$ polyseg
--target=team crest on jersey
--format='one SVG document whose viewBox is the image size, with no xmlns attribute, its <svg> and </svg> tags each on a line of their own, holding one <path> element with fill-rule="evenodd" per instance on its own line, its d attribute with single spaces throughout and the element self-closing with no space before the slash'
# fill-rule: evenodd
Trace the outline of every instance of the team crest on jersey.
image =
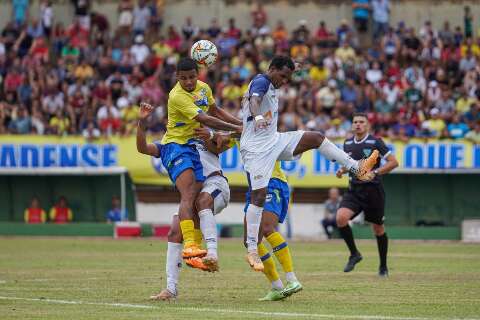
<svg viewBox="0 0 480 320">
<path fill-rule="evenodd" d="M 207 90 L 204 88 L 203 87 L 200 91 L 200 96 L 193 94 L 192 97 L 196 106 L 200 107 L 204 106 L 208 106 Z"/>
<path fill-rule="evenodd" d="M 273 197 L 274 196 L 270 193 L 269 192 L 266 196 L 266 200 L 264 201 L 268 202 L 271 202 Z"/>
<path fill-rule="evenodd" d="M 363 151 L 363 153 L 365 157 L 369 157 L 373 150 L 372 149 L 364 148 Z"/>
</svg>

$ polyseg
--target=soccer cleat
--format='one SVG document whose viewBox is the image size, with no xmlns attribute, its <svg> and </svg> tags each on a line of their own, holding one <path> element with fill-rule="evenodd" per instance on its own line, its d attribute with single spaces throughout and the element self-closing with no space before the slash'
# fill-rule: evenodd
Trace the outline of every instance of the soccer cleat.
<svg viewBox="0 0 480 320">
<path fill-rule="evenodd" d="M 252 268 L 256 271 L 263 272 L 264 270 L 264 266 L 260 258 L 256 252 L 249 252 L 246 256 L 246 260 Z"/>
<path fill-rule="evenodd" d="M 160 292 L 160 293 L 150 296 L 151 301 L 152 300 L 159 301 L 166 301 L 175 300 L 177 296 L 177 295 L 171 292 L 167 289 L 165 289 Z"/>
<path fill-rule="evenodd" d="M 276 289 L 272 288 L 263 298 L 258 299 L 258 301 L 277 301 L 285 299 L 287 297 L 283 294 L 283 290 Z"/>
<path fill-rule="evenodd" d="M 381 277 L 384 278 L 388 278 L 389 276 L 389 272 L 387 267 L 380 267 L 379 270 L 378 274 L 380 278 Z"/>
<path fill-rule="evenodd" d="M 352 172 L 356 175 L 359 180 L 366 181 L 372 180 L 375 176 L 375 175 L 372 171 L 373 168 L 376 164 L 379 156 L 379 152 L 378 150 L 374 150 L 370 155 L 368 158 L 364 159 L 358 161 L 358 169 L 353 169 Z"/>
<path fill-rule="evenodd" d="M 350 256 L 348 261 L 344 268 L 344 272 L 348 272 L 352 271 L 355 267 L 356 264 L 360 262 L 363 258 L 360 253 L 356 253 L 358 254 L 352 255 Z"/>
<path fill-rule="evenodd" d="M 193 244 L 184 247 L 182 254 L 183 259 L 186 259 L 196 257 L 202 257 L 206 255 L 207 253 L 207 251 L 203 249 L 200 249 L 197 244 L 193 243 Z"/>
<path fill-rule="evenodd" d="M 216 256 L 210 255 L 207 254 L 202 260 L 203 264 L 208 267 L 209 271 L 211 272 L 215 272 L 219 271 L 219 268 L 218 259 Z"/>
<path fill-rule="evenodd" d="M 207 271 L 211 272 L 210 268 L 206 265 L 203 262 L 201 258 L 197 257 L 192 257 L 194 258 L 185 259 L 185 261 L 186 265 L 192 268 L 194 268 L 199 269 L 203 271 Z"/>
<path fill-rule="evenodd" d="M 290 281 L 292 282 L 287 282 L 287 284 L 283 290 L 282 289 L 282 294 L 286 297 L 288 297 L 295 293 L 296 293 L 302 290 L 303 288 L 303 287 L 299 281 Z"/>
</svg>

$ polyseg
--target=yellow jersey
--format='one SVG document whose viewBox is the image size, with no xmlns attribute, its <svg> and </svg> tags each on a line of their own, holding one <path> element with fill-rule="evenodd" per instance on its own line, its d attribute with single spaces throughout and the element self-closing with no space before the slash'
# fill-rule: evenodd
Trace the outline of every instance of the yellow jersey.
<svg viewBox="0 0 480 320">
<path fill-rule="evenodd" d="M 276 161 L 272 174 L 271 178 L 275 178 L 280 180 L 286 183 L 288 183 L 287 178 L 285 174 L 281 168 L 281 163 L 280 161 Z M 229 145 L 230 148 L 234 146 L 236 144 L 239 149 L 239 143 L 238 139 L 231 139 Z"/>
<path fill-rule="evenodd" d="M 194 138 L 194 129 L 200 127 L 200 123 L 193 119 L 201 112 L 208 112 L 210 106 L 215 103 L 211 88 L 205 83 L 197 79 L 197 83 L 195 89 L 191 92 L 184 90 L 178 81 L 169 94 L 167 110 L 168 116 L 167 130 L 161 141 L 161 144 L 175 143 L 180 144 L 186 144 L 190 139 Z"/>
</svg>

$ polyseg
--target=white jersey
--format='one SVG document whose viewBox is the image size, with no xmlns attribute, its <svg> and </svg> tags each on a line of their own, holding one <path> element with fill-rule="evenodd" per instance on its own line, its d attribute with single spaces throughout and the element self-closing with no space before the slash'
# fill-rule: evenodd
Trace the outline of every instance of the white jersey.
<svg viewBox="0 0 480 320">
<path fill-rule="evenodd" d="M 240 141 L 240 151 L 257 152 L 262 152 L 267 150 L 277 143 L 278 139 L 277 129 L 278 115 L 278 94 L 270 80 L 265 74 L 259 74 L 251 81 L 242 102 L 243 114 L 243 130 Z M 250 97 L 257 96 L 262 98 L 260 106 L 260 113 L 269 124 L 265 129 L 255 131 L 255 121 L 250 111 Z"/>
<path fill-rule="evenodd" d="M 202 143 L 198 142 L 195 142 L 195 145 L 200 157 L 200 159 L 203 169 L 203 174 L 206 178 L 207 177 L 212 173 L 216 171 L 222 171 L 220 163 L 219 156 L 207 150 L 206 146 Z"/>
</svg>

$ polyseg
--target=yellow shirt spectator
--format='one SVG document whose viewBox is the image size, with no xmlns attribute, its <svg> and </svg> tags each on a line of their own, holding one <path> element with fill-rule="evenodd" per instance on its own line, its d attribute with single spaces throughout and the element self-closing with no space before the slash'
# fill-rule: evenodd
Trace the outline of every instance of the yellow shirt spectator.
<svg viewBox="0 0 480 320">
<path fill-rule="evenodd" d="M 51 119 L 49 125 L 53 128 L 55 128 L 57 133 L 58 134 L 62 134 L 67 132 L 70 127 L 70 122 L 68 118 L 64 117 L 60 118 L 56 116 L 52 118 Z"/>
<path fill-rule="evenodd" d="M 349 46 L 347 47 L 342 46 L 335 50 L 335 56 L 339 58 L 342 62 L 345 62 L 349 60 L 355 60 L 356 56 L 355 52 L 353 48 Z"/>
<path fill-rule="evenodd" d="M 93 77 L 94 73 L 94 71 L 92 67 L 89 65 L 87 64 L 83 65 L 83 64 L 76 67 L 74 74 L 76 78 L 85 79 Z"/>
<path fill-rule="evenodd" d="M 468 112 L 470 109 L 471 104 L 475 103 L 477 101 L 474 99 L 469 97 L 465 98 L 466 97 L 461 97 L 457 100 L 456 105 L 456 109 L 458 113 L 462 114 Z"/>
<path fill-rule="evenodd" d="M 329 77 L 329 71 L 327 68 L 323 67 L 313 66 L 309 71 L 309 75 L 310 79 L 317 82 L 321 82 L 327 80 Z"/>
</svg>

